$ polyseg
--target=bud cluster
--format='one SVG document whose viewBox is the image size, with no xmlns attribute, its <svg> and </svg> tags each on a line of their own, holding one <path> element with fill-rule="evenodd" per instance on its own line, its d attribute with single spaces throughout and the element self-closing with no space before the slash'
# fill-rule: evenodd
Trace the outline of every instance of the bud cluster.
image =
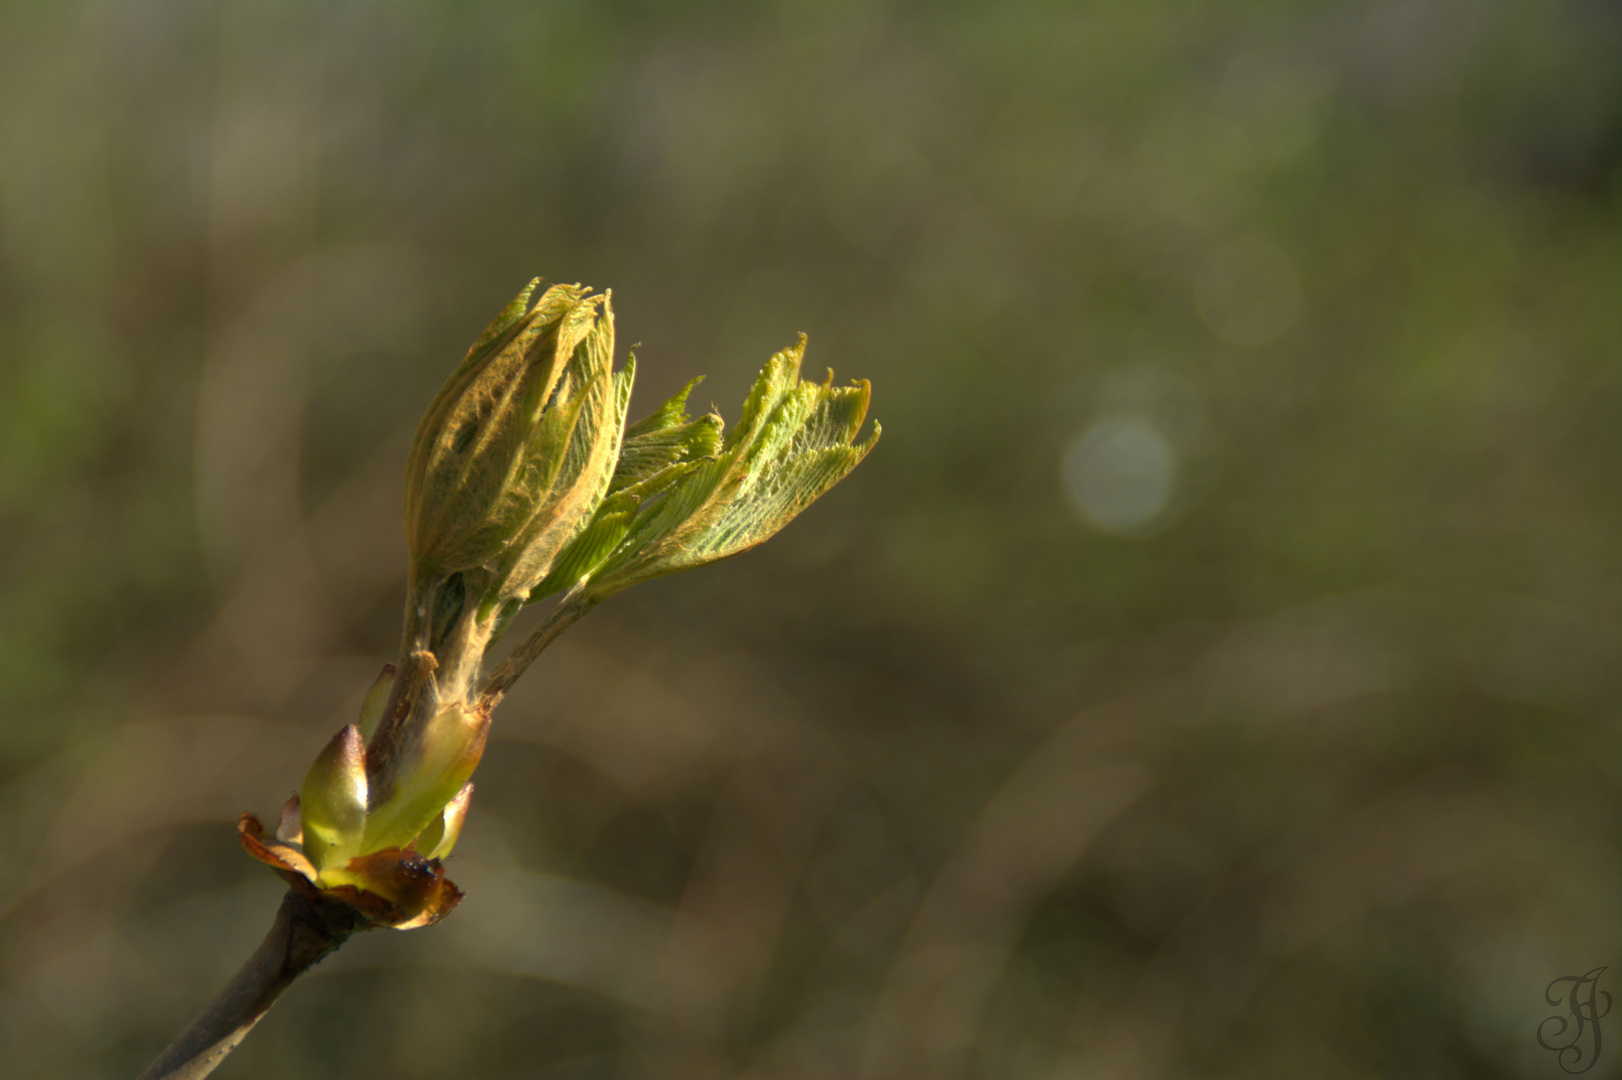
<svg viewBox="0 0 1622 1080">
<path fill-rule="evenodd" d="M 369 692 L 357 723 L 340 730 L 316 759 L 271 840 L 250 814 L 240 824 L 244 846 L 300 887 L 343 899 L 375 924 L 407 928 L 440 919 L 462 896 L 439 866 L 458 838 L 474 788 L 470 778 L 484 750 L 492 710 L 523 670 L 560 632 L 613 593 L 651 578 L 726 558 L 766 540 L 859 463 L 880 435 L 855 445 L 871 393 L 866 381 L 839 388 L 798 378 L 806 339 L 767 361 L 730 433 L 715 412 L 692 418 L 685 407 L 697 378 L 645 420 L 626 427 L 635 358 L 614 372 L 614 320 L 610 297 L 575 285 L 553 285 L 531 304 L 538 278 L 495 318 L 431 403 L 413 441 L 407 468 L 404 521 L 409 561 L 402 653 Z M 524 604 L 560 595 L 547 618 L 486 677 L 485 653 Z"/>
</svg>

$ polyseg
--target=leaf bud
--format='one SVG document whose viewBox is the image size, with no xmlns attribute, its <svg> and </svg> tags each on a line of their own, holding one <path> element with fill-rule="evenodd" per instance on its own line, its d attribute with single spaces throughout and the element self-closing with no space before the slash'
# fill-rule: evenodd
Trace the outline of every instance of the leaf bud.
<svg viewBox="0 0 1622 1080">
<path fill-rule="evenodd" d="M 392 847 L 405 848 L 446 811 L 446 807 L 461 795 L 483 752 L 490 719 L 478 710 L 457 703 L 442 706 L 420 731 L 402 759 L 391 790 L 382 804 L 370 808 L 360 849 L 369 852 Z"/>
<path fill-rule="evenodd" d="M 300 788 L 298 807 L 305 853 L 317 870 L 341 863 L 357 852 L 366 826 L 368 785 L 366 777 L 364 741 L 355 725 L 348 725 L 333 738 L 312 763 Z"/>
<path fill-rule="evenodd" d="M 408 462 L 404 518 L 413 581 L 419 584 L 478 568 L 495 570 L 503 596 L 522 595 L 545 575 L 553 557 L 595 507 L 614 468 L 623 416 L 620 389 L 612 372 L 613 318 L 609 298 L 577 285 L 554 285 L 527 312 L 525 308 L 537 282 L 531 282 L 484 332 L 430 406 L 417 431 Z"/>
</svg>

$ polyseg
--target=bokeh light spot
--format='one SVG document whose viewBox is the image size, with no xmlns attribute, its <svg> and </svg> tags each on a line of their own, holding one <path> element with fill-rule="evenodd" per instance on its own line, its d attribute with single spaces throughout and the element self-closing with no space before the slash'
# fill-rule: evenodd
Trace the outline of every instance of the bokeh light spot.
<svg viewBox="0 0 1622 1080">
<path fill-rule="evenodd" d="M 1064 494 L 1087 521 L 1099 530 L 1116 534 L 1139 534 L 1160 522 L 1173 499 L 1179 466 L 1175 449 L 1158 427 L 1145 417 L 1129 414 L 1115 414 L 1098 419 L 1068 445 L 1061 463 Z"/>
</svg>

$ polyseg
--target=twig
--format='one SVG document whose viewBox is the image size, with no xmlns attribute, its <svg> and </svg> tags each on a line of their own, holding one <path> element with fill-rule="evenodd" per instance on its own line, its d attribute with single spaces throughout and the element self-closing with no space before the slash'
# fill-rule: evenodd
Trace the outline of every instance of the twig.
<svg viewBox="0 0 1622 1080">
<path fill-rule="evenodd" d="M 197 1080 L 210 1074 L 243 1039 L 287 987 L 303 973 L 368 925 L 364 917 L 346 905 L 313 897 L 295 888 L 286 893 L 270 932 L 233 979 L 137 1080 Z M 480 689 L 480 707 L 486 717 L 532 662 L 566 629 L 598 603 L 581 585 L 564 595 L 543 621 L 494 670 Z"/>
<path fill-rule="evenodd" d="M 341 946 L 351 935 L 368 927 L 363 917 L 351 907 L 307 895 L 294 888 L 285 895 L 268 935 L 237 973 L 197 1017 L 136 1080 L 197 1080 L 210 1074 L 243 1039 L 282 994 L 300 975 Z"/>
</svg>

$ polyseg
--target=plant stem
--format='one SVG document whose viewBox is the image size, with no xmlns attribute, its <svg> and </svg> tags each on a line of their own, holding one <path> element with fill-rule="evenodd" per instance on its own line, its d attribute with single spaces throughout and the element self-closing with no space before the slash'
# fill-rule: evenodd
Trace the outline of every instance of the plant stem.
<svg viewBox="0 0 1622 1080">
<path fill-rule="evenodd" d="M 480 691 L 479 706 L 487 717 L 530 664 L 566 629 L 585 615 L 601 600 L 589 592 L 583 582 L 564 594 L 553 609 L 500 664 L 484 681 Z"/>
<path fill-rule="evenodd" d="M 136 1080 L 198 1080 L 207 1076 L 229 1055 L 297 977 L 341 946 L 353 934 L 368 927 L 364 919 L 348 906 L 312 897 L 294 888 L 286 893 L 268 935 L 233 978 L 212 1001 Z"/>
</svg>

